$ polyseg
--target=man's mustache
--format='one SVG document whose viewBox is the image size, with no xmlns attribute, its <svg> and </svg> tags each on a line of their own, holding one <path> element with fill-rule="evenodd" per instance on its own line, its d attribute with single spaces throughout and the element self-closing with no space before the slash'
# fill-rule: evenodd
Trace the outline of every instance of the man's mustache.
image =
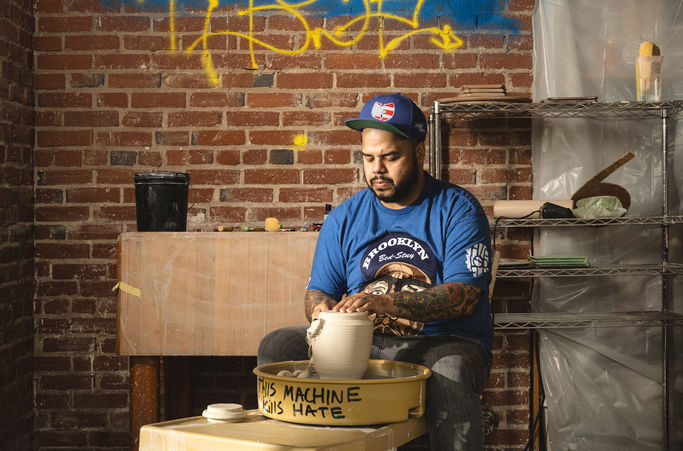
<svg viewBox="0 0 683 451">
<path fill-rule="evenodd" d="M 369 180 L 370 184 L 374 183 L 374 181 L 380 180 L 391 183 L 393 184 L 393 180 L 389 178 L 380 176 L 376 176 L 372 178 Z"/>
</svg>

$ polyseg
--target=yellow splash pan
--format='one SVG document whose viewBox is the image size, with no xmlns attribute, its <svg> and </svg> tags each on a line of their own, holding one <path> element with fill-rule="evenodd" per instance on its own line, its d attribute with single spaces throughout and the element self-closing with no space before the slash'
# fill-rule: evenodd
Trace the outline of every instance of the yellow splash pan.
<svg viewBox="0 0 683 451">
<path fill-rule="evenodd" d="M 424 366 L 398 361 L 371 359 L 363 379 L 347 380 L 300 378 L 276 375 L 284 369 L 291 372 L 307 368 L 308 361 L 291 361 L 279 362 L 258 366 L 252 371 L 257 375 L 258 405 L 259 411 L 265 416 L 275 419 L 296 423 L 318 425 L 354 426 L 384 424 L 404 421 L 411 417 L 420 417 L 424 414 L 426 399 L 426 380 L 432 372 Z"/>
</svg>

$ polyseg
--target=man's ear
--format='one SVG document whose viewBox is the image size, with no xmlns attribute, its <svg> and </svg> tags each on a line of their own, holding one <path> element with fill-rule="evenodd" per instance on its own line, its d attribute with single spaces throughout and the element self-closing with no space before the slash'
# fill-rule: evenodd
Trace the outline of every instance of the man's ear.
<svg viewBox="0 0 683 451">
<path fill-rule="evenodd" d="M 425 156 L 426 150 L 425 142 L 423 141 L 417 144 L 415 148 L 416 156 L 419 165 L 424 165 Z"/>
</svg>

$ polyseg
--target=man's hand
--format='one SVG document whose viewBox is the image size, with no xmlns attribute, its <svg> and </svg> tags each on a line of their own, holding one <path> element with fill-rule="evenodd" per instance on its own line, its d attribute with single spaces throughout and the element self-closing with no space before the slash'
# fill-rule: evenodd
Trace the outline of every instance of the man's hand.
<svg viewBox="0 0 683 451">
<path fill-rule="evenodd" d="M 311 321 L 313 317 L 317 317 L 321 311 L 327 311 L 332 309 L 337 303 L 338 299 L 335 298 L 320 290 L 307 290 L 305 301 L 305 313 L 308 320 Z"/>
<path fill-rule="evenodd" d="M 339 303 L 336 304 L 333 310 L 341 312 L 361 312 L 366 311 L 371 313 L 396 315 L 397 311 L 391 296 L 386 294 L 382 295 L 377 295 L 359 292 L 350 296 L 344 296 Z"/>
</svg>

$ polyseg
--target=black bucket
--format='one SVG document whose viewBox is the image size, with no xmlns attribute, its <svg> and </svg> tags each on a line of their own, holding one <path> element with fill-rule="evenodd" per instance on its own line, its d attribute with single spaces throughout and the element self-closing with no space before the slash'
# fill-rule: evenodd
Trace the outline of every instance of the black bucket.
<svg viewBox="0 0 683 451">
<path fill-rule="evenodd" d="M 137 228 L 138 232 L 149 231 L 186 231 L 190 176 L 186 173 L 168 172 L 155 172 L 151 173 L 134 174 Z"/>
</svg>

